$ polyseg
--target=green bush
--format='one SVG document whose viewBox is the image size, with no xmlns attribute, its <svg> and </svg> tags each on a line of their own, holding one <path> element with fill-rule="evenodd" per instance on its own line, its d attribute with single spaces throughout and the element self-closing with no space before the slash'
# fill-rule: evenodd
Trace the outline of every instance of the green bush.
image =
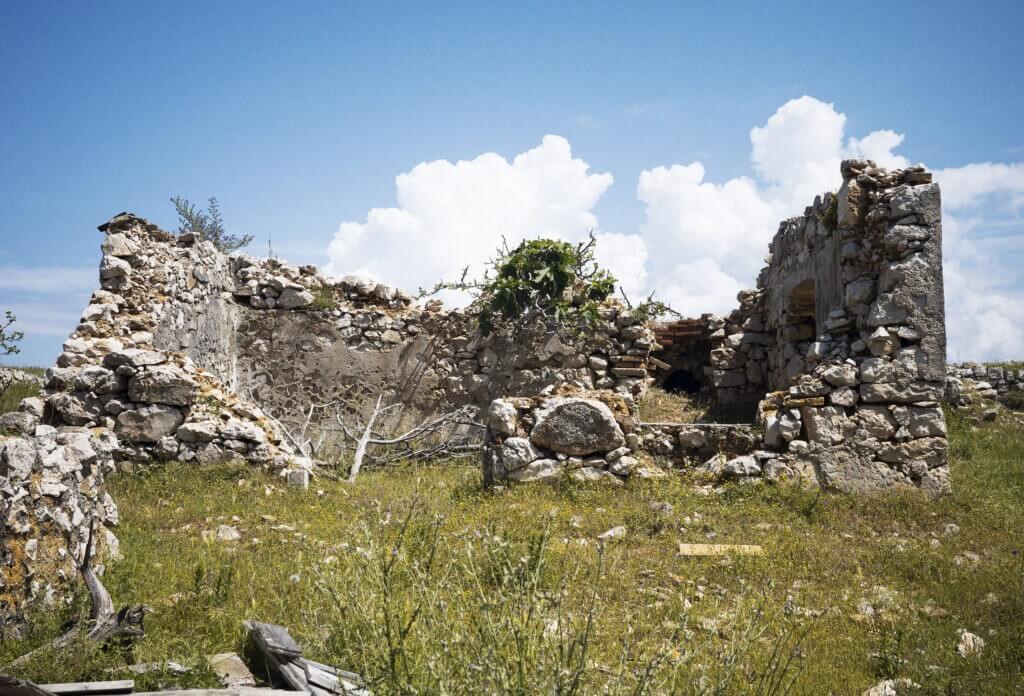
<svg viewBox="0 0 1024 696">
<path fill-rule="evenodd" d="M 1010 390 L 1004 399 L 1005 405 L 1009 408 L 1015 410 L 1024 411 L 1024 390 Z"/>
</svg>

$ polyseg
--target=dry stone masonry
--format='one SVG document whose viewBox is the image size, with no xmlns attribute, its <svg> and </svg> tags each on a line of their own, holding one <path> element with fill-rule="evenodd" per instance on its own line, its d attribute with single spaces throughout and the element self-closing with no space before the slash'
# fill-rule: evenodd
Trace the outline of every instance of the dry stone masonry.
<svg viewBox="0 0 1024 696">
<path fill-rule="evenodd" d="M 334 281 L 311 267 L 224 253 L 191 235 L 173 235 L 128 212 L 100 226 L 103 233 L 100 285 L 43 384 L 43 391 L 0 421 L 0 625 L 17 622 L 27 601 L 62 595 L 91 526 L 114 527 L 118 511 L 101 486 L 105 475 L 171 459 L 201 464 L 235 456 L 306 485 L 314 463 L 301 455 L 290 433 L 300 423 L 334 414 L 309 406 L 334 403 L 364 414 L 381 394 L 424 416 L 472 405 L 485 425 L 484 476 L 487 484 L 573 477 L 613 482 L 662 475 L 666 467 L 701 468 L 719 477 L 743 480 L 795 478 L 853 492 L 909 483 L 936 493 L 948 490 L 946 429 L 939 403 L 948 385 L 985 382 L 997 394 L 1020 387 L 1021 375 L 964 365 L 946 373 L 939 188 L 921 167 L 888 171 L 865 159 L 842 162 L 842 188 L 819 197 L 799 216 L 781 223 L 754 289 L 738 294 L 739 307 L 726 317 L 708 315 L 656 325 L 643 323 L 614 301 L 603 306 L 599 323 L 583 336 L 538 328 L 480 336 L 473 313 L 430 302 L 420 305 L 395 288 L 353 275 Z M 654 382 L 710 400 L 721 423 L 640 423 L 635 401 Z M 99 560 L 116 547 L 114 535 L 100 534 Z"/>
</svg>

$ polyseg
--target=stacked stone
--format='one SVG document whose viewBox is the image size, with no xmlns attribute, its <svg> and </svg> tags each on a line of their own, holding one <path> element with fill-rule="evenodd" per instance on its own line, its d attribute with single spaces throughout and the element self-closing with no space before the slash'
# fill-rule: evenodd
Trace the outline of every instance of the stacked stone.
<svg viewBox="0 0 1024 696">
<path fill-rule="evenodd" d="M 726 318 L 716 320 L 719 326 L 710 334 L 713 346 L 710 355 L 710 362 L 714 401 L 718 409 L 723 412 L 752 414 L 757 402 L 764 391 L 765 379 L 765 366 L 769 347 L 775 342 L 775 336 L 767 331 L 762 316 L 763 292 L 756 290 L 743 290 L 738 295 L 739 307 Z"/>
<path fill-rule="evenodd" d="M 117 554 L 117 540 L 108 529 L 117 524 L 117 507 L 103 489 L 104 476 L 112 470 L 117 441 L 109 430 L 91 430 L 69 426 L 57 428 L 38 424 L 38 414 L 31 413 L 35 424 L 28 435 L 0 437 L 0 541 L 0 632 L 5 634 L 22 623 L 25 611 L 32 602 L 66 599 L 78 573 L 75 560 L 82 558 L 90 527 L 94 528 L 97 545 L 94 562 Z"/>
<path fill-rule="evenodd" d="M 761 445 L 761 437 L 752 424 L 693 423 L 689 424 L 655 424 L 639 423 L 634 434 L 627 436 L 627 444 L 635 451 L 642 451 L 665 458 L 680 468 L 691 468 L 707 464 L 712 458 L 716 459 L 723 456 L 727 459 L 754 454 Z"/>
<path fill-rule="evenodd" d="M 2 393 L 14 384 L 21 383 L 35 386 L 41 388 L 43 384 L 43 378 L 16 368 L 9 368 L 0 366 L 0 393 Z"/>
<path fill-rule="evenodd" d="M 953 403 L 960 404 L 968 403 L 972 395 L 989 399 L 1000 399 L 1006 397 L 1010 392 L 1024 391 L 1024 368 L 1019 369 L 998 365 L 983 365 L 970 362 L 947 365 L 946 390 L 946 398 Z"/>
<path fill-rule="evenodd" d="M 567 476 L 580 481 L 604 480 L 617 483 L 630 476 L 648 477 L 661 474 L 656 470 L 639 465 L 628 442 L 636 442 L 633 402 L 619 393 L 607 391 L 585 391 L 563 390 L 563 393 L 534 397 L 513 397 L 496 399 L 489 406 L 486 415 L 487 435 L 483 459 L 485 485 L 559 479 Z"/>
<path fill-rule="evenodd" d="M 280 426 L 255 405 L 235 395 L 212 374 L 197 366 L 188 355 L 155 347 L 168 335 L 167 322 L 174 324 L 181 317 L 180 308 L 189 307 L 196 316 L 209 309 L 209 319 L 229 316 L 230 275 L 222 276 L 230 263 L 207 242 L 198 242 L 189 236 L 174 238 L 133 215 L 123 213 L 99 228 L 106 233 L 100 270 L 102 289 L 94 294 L 76 330 L 44 378 L 44 422 L 113 431 L 120 442 L 114 457 L 125 466 L 170 459 L 210 461 L 235 454 L 280 471 L 311 466 L 282 441 Z M 228 329 L 216 326 L 210 335 L 221 336 L 212 343 L 231 343 Z M 182 321 L 176 329 L 188 332 L 190 326 Z M 215 367 L 226 358 L 219 355 L 210 363 Z"/>
<path fill-rule="evenodd" d="M 767 447 L 784 453 L 773 466 L 779 469 L 811 461 L 822 485 L 845 490 L 862 490 L 909 483 L 937 493 L 948 489 L 946 430 L 941 407 L 945 374 L 945 343 L 941 265 L 941 219 L 938 187 L 920 167 L 887 172 L 866 159 L 842 162 L 843 185 L 835 203 L 835 228 L 829 224 L 831 200 L 820 197 L 804 216 L 783 223 L 772 245 L 770 262 L 758 281 L 765 293 L 766 326 L 776 331 L 781 349 L 768 357 L 773 382 L 789 387 L 767 395 L 759 410 Z M 789 315 L 793 306 L 786 301 L 810 279 L 818 284 L 811 287 L 818 332 L 810 341 Z"/>
</svg>

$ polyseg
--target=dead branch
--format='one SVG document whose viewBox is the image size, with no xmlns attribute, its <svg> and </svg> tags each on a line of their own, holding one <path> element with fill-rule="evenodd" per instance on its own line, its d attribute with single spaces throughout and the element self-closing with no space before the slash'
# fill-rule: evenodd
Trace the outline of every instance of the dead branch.
<svg viewBox="0 0 1024 696">
<path fill-rule="evenodd" d="M 88 630 L 83 632 L 83 625 L 79 624 L 49 643 L 21 656 L 7 665 L 5 669 L 15 668 L 27 663 L 38 653 L 45 650 L 57 653 L 67 648 L 82 637 L 88 640 L 104 644 L 114 638 L 134 639 L 142 636 L 144 632 L 143 622 L 145 613 L 150 610 L 146 605 L 126 606 L 116 613 L 110 595 L 93 569 L 91 564 L 94 542 L 95 524 L 90 520 L 89 533 L 82 561 L 76 563 L 90 595 L 91 609 Z"/>
<path fill-rule="evenodd" d="M 343 420 L 340 414 L 336 416 L 339 427 L 346 437 L 356 442 L 355 453 L 348 479 L 350 483 L 355 481 L 371 447 L 398 448 L 397 452 L 378 458 L 378 463 L 393 463 L 398 461 L 419 459 L 436 456 L 450 456 L 476 450 L 479 446 L 451 437 L 447 431 L 457 425 L 480 426 L 470 418 L 474 410 L 467 406 L 428 419 L 397 435 L 386 436 L 374 429 L 384 416 L 398 414 L 404 406 L 400 403 L 382 406 L 384 395 L 380 394 L 365 424 L 358 428 L 352 427 Z"/>
</svg>

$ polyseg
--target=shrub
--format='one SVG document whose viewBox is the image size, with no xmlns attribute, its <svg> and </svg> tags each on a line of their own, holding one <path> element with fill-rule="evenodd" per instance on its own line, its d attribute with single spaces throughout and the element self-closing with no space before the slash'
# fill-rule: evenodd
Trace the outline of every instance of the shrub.
<svg viewBox="0 0 1024 696">
<path fill-rule="evenodd" d="M 1007 407 L 1014 410 L 1024 411 L 1024 390 L 1018 390 L 1010 390 L 1005 397 L 1004 402 Z"/>
<path fill-rule="evenodd" d="M 314 299 L 311 306 L 314 310 L 327 311 L 338 308 L 338 300 L 333 290 L 328 287 L 321 287 L 314 292 Z"/>
<path fill-rule="evenodd" d="M 213 243 L 215 247 L 226 253 L 234 252 L 250 244 L 253 240 L 253 235 L 244 235 L 240 236 L 228 234 L 225 229 L 216 197 L 211 197 L 208 201 L 208 206 L 205 212 L 198 209 L 189 201 L 181 197 L 173 197 L 171 200 L 174 205 L 180 221 L 178 233 L 182 234 L 191 233 L 203 240 Z"/>
<path fill-rule="evenodd" d="M 23 333 L 19 331 L 11 331 L 10 327 L 16 322 L 16 318 L 12 311 L 6 310 L 4 314 L 4 318 L 0 323 L 0 355 L 9 355 L 19 353 L 21 349 L 15 344 L 23 338 Z"/>
<path fill-rule="evenodd" d="M 610 272 L 598 266 L 594 258 L 596 239 L 592 232 L 587 241 L 576 244 L 550 239 L 525 240 L 513 249 L 506 247 L 501 248 L 481 281 L 466 281 L 467 267 L 460 282 L 438 284 L 430 290 L 421 290 L 420 298 L 443 289 L 467 290 L 474 294 L 481 332 L 487 336 L 499 323 L 515 328 L 543 323 L 550 328 L 560 327 L 581 331 L 593 325 L 599 317 L 600 305 L 615 292 L 616 279 Z M 665 304 L 655 301 L 652 296 L 636 307 L 629 306 L 634 315 L 644 321 L 672 311 Z"/>
</svg>

